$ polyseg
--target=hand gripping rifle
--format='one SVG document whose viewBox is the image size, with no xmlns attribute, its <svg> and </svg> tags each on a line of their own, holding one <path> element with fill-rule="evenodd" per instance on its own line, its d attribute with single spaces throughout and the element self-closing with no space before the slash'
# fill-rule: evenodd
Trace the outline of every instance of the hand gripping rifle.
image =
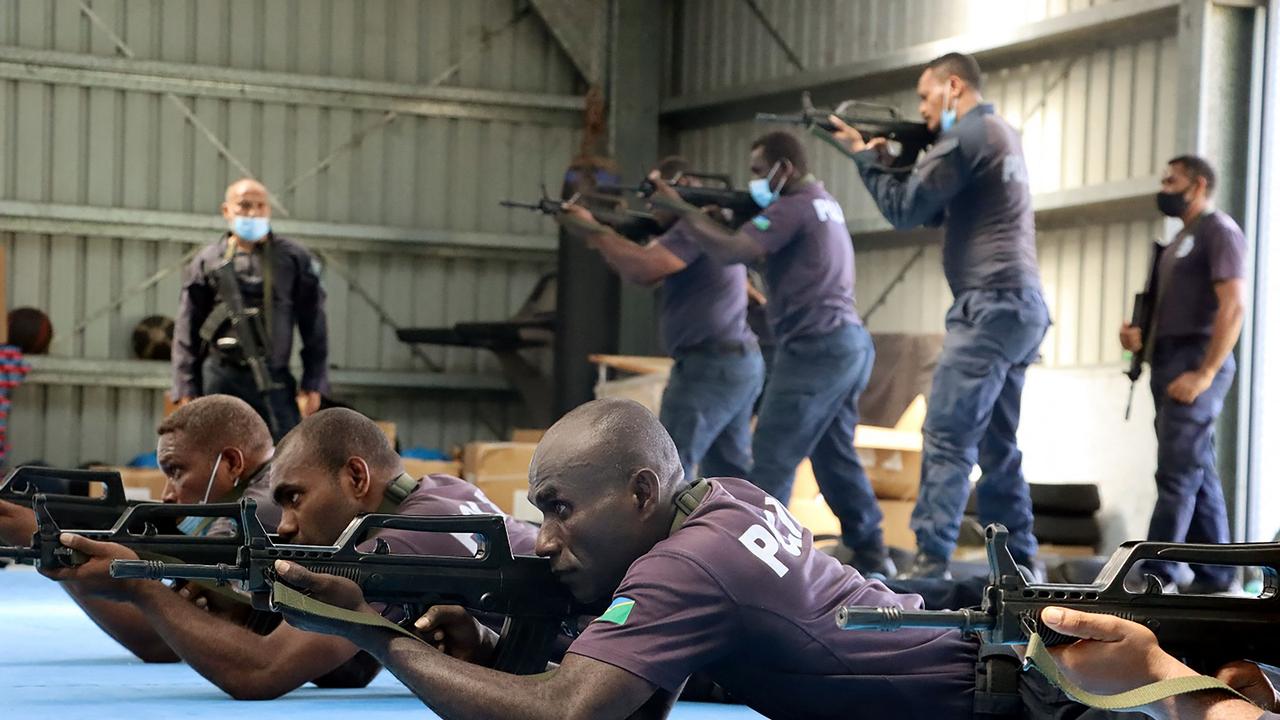
<svg viewBox="0 0 1280 720">
<path fill-rule="evenodd" d="M 793 114 L 757 113 L 755 121 L 799 125 L 852 159 L 852 153 L 835 138 L 836 126 L 829 121 L 829 115 L 835 115 L 858 131 L 867 140 L 882 138 L 889 140 L 888 155 L 893 158 L 888 168 L 899 171 L 907 171 L 915 163 L 919 153 L 934 142 L 936 134 L 923 123 L 903 120 L 895 107 L 854 100 L 845 100 L 832 109 L 815 108 L 807 91 L 802 94 L 801 112 Z"/>
<path fill-rule="evenodd" d="M 36 494 L 32 501 L 38 528 L 29 547 L 0 547 L 0 557 L 47 569 L 74 567 L 88 561 L 86 556 L 63 545 L 59 539 L 63 532 L 75 533 L 96 541 L 117 543 L 131 549 L 143 559 L 198 563 L 234 563 L 244 540 L 238 528 L 233 535 L 224 537 L 196 537 L 183 534 L 176 529 L 177 522 L 184 517 L 230 518 L 239 524 L 241 517 L 241 507 L 235 503 L 185 505 L 161 503 L 141 503 L 127 509 L 109 529 L 81 529 L 55 519 L 47 496 Z"/>
<path fill-rule="evenodd" d="M 597 221 L 612 228 L 619 234 L 635 242 L 642 242 L 662 232 L 663 228 L 652 214 L 628 209 L 607 209 L 584 205 Z M 548 194 L 544 185 L 542 189 L 542 198 L 535 202 L 529 203 L 507 200 L 498 202 L 502 207 L 528 210 L 551 216 L 559 216 L 563 211 L 561 201 L 553 200 Z M 574 196 L 569 202 L 574 202 L 584 195 L 594 199 L 602 199 L 607 196 L 600 193 L 581 193 Z"/>
<path fill-rule="evenodd" d="M 103 529 L 112 527 L 126 510 L 141 503 L 126 497 L 121 475 L 115 471 L 62 469 L 34 466 L 22 466 L 9 473 L 0 484 L 0 499 L 30 508 L 36 495 L 43 495 L 46 511 L 64 527 Z M 50 492 L 55 488 L 61 491 L 68 485 L 75 487 L 95 485 L 103 485 L 103 494 L 99 497 L 90 497 L 63 492 Z"/>
<path fill-rule="evenodd" d="M 1023 577 L 1007 547 L 1008 531 L 996 523 L 986 529 L 987 551 L 991 576 L 981 608 L 955 611 L 918 611 L 889 607 L 877 608 L 850 606 L 837 610 L 836 625 L 847 630 L 897 630 L 901 628 L 955 628 L 991 643 L 1012 645 L 1025 644 L 1035 632 L 1048 647 L 1074 642 L 1076 638 L 1060 635 L 1041 624 L 1040 613 L 1049 605 L 1112 615 L 1143 624 L 1154 632 L 1162 649 L 1199 671 L 1212 673 L 1228 661 L 1244 659 L 1274 666 L 1280 663 L 1280 543 L 1207 545 L 1133 541 L 1120 545 L 1092 584 L 1031 584 Z M 1162 594 L 1160 583 L 1149 575 L 1141 593 L 1128 590 L 1123 581 L 1139 561 L 1165 561 L 1234 566 L 1257 566 L 1263 569 L 1265 589 L 1257 597 Z"/>
<path fill-rule="evenodd" d="M 269 368 L 268 332 L 266 323 L 260 309 L 246 307 L 232 260 L 227 260 L 211 271 L 218 286 L 218 296 L 225 305 L 239 354 L 249 368 L 255 386 L 267 411 L 267 420 L 273 437 L 279 437 L 280 423 L 271 400 L 271 393 L 283 387 L 273 381 Z M 219 339 L 219 345 L 226 339 Z"/>
<path fill-rule="evenodd" d="M 272 541 L 256 518 L 254 500 L 247 498 L 240 500 L 245 540 L 234 564 L 195 564 L 137 561 L 115 561 L 110 571 L 116 578 L 185 579 L 224 583 L 236 581 L 255 596 L 255 607 L 280 599 L 282 585 L 276 586 L 275 560 L 289 560 L 313 572 L 332 574 L 352 580 L 360 587 L 367 602 L 401 607 L 411 622 L 428 607 L 439 604 L 461 605 L 471 611 L 505 615 L 495 657 L 494 669 L 520 674 L 543 672 L 551 654 L 551 643 L 565 622 L 600 609 L 579 605 L 551 572 L 547 558 L 512 555 L 502 515 L 422 516 L 371 514 L 355 518 L 332 546 L 282 544 Z M 461 534 L 481 538 L 479 549 L 474 557 L 423 556 L 390 554 L 389 546 L 375 536 L 381 530 Z M 369 538 L 376 542 L 373 552 L 360 551 L 357 546 Z"/>
<path fill-rule="evenodd" d="M 761 209 L 748 192 L 734 189 L 726 175 L 684 172 L 668 183 L 684 202 L 700 208 L 715 206 L 731 214 L 728 224 L 736 228 L 759 213 Z M 656 185 L 647 178 L 635 186 L 603 185 L 596 190 L 600 193 L 614 194 L 623 197 L 630 196 L 644 198 L 650 198 L 656 190 Z M 705 184 L 698 186 L 677 184 L 682 177 L 700 180 Z"/>
</svg>

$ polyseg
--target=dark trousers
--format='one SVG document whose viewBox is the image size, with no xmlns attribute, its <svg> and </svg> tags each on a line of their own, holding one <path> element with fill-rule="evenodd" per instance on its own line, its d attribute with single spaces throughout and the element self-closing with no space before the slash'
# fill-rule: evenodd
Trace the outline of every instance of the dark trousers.
<svg viewBox="0 0 1280 720">
<path fill-rule="evenodd" d="M 696 476 L 746 478 L 751 466 L 751 419 L 753 406 L 763 384 L 764 364 L 759 350 L 753 345 L 738 352 L 692 351 L 678 353 L 662 398 L 660 420 L 675 442 L 686 478 L 691 480 Z"/>
<path fill-rule="evenodd" d="M 806 457 L 810 457 L 818 486 L 832 511 L 841 522 L 843 543 L 853 550 L 876 551 L 882 549 L 881 514 L 869 481 L 853 447 L 854 431 L 859 419 L 858 398 L 868 382 L 875 355 L 871 337 L 861 325 L 846 325 L 830 333 L 786 340 L 776 347 L 769 379 L 765 386 L 752 445 L 754 464 L 748 480 L 785 504 L 789 501 L 796 467 Z"/>
<path fill-rule="evenodd" d="M 248 367 L 224 361 L 214 353 L 202 362 L 202 395 L 225 394 L 245 400 L 270 426 L 267 406 L 253 381 L 253 377 Z M 296 398 L 296 381 L 286 368 L 273 368 L 271 372 L 274 383 L 280 387 L 270 393 L 270 401 L 278 426 L 272 430 L 273 438 L 276 443 L 301 420 Z"/>
<path fill-rule="evenodd" d="M 999 522 L 1009 528 L 1009 547 L 1018 562 L 1026 562 L 1035 556 L 1038 546 L 1032 531 L 1033 522 L 1029 490 L 1021 472 L 1021 455 L 1016 442 L 1022 392 L 1027 366 L 1036 359 L 1050 320 L 1040 289 L 971 290 L 960 294 L 947 314 L 945 343 L 932 380 L 925 423 L 920 494 L 910 522 L 921 552 L 948 559 L 956 548 L 963 511 L 968 497 L 970 475 L 975 462 L 983 471 L 976 490 L 981 523 Z"/>
<path fill-rule="evenodd" d="M 1158 340 L 1151 359 L 1151 385 L 1156 413 L 1155 422 L 1158 450 L 1156 475 L 1157 498 L 1148 534 L 1150 540 L 1217 544 L 1229 542 L 1227 515 L 1220 479 L 1217 473 L 1214 426 L 1234 377 L 1236 368 L 1234 358 L 1229 355 L 1208 389 L 1191 404 L 1183 404 L 1169 398 L 1166 391 L 1168 385 L 1181 373 L 1199 368 L 1208 344 L 1203 338 L 1187 340 Z M 1193 565 L 1192 570 L 1197 579 L 1225 586 L 1235 574 L 1232 567 Z M 1177 580 L 1186 571 L 1173 564 L 1151 563 L 1147 567 L 1167 582 Z"/>
</svg>

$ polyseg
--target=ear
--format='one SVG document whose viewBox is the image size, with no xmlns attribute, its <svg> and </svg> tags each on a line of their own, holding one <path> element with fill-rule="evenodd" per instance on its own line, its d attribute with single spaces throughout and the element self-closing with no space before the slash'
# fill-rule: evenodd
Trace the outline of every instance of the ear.
<svg viewBox="0 0 1280 720">
<path fill-rule="evenodd" d="M 660 493 L 660 480 L 654 471 L 648 468 L 641 468 L 632 475 L 629 484 L 631 499 L 639 513 L 646 516 L 655 511 L 659 503 Z"/>
<path fill-rule="evenodd" d="M 234 216 L 228 204 L 224 201 L 219 207 L 221 213 L 224 218 L 229 220 Z"/>
<path fill-rule="evenodd" d="M 371 490 L 371 474 L 367 462 L 362 458 L 354 456 L 349 458 L 344 468 L 351 479 L 351 488 L 355 498 L 359 500 L 367 497 Z"/>
<path fill-rule="evenodd" d="M 222 450 L 221 454 L 223 467 L 226 467 L 233 477 L 238 479 L 243 475 L 246 469 L 246 462 L 244 453 L 238 448 L 232 447 L 227 447 Z"/>
</svg>

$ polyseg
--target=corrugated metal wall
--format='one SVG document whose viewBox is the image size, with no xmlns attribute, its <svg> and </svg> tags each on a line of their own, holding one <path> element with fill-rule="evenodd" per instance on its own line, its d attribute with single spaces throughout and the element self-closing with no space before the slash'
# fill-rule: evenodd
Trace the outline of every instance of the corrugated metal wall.
<svg viewBox="0 0 1280 720">
<path fill-rule="evenodd" d="M 347 274 L 381 303 L 401 327 L 505 318 L 517 309 L 541 274 L 553 269 L 552 224 L 534 215 L 498 209 L 501 197 L 534 198 L 542 181 L 556 186 L 578 140 L 580 79 L 536 15 L 527 14 L 483 51 L 475 50 L 482 33 L 499 29 L 524 5 L 515 0 L 95 0 L 87 5 L 137 54 L 135 63 L 118 58 L 110 36 L 87 19 L 76 0 L 17 0 L 0 5 L 0 208 L 36 216 L 55 204 L 54 219 L 1 220 L 0 238 L 9 254 L 8 306 L 32 305 L 48 310 L 58 334 L 53 354 L 90 359 L 129 358 L 129 334 L 140 317 L 175 312 L 179 279 L 175 272 L 74 336 L 70 331 L 80 319 L 159 270 L 175 266 L 193 244 L 217 237 L 216 222 L 202 230 L 199 222 L 216 215 L 224 187 L 240 174 L 164 95 L 170 88 L 229 149 L 277 193 L 291 220 L 348 224 L 305 239 L 343 266 L 326 272 L 332 366 L 381 371 L 425 369 L 344 280 Z M 10 433 L 14 459 L 69 464 L 90 460 L 118 462 L 151 448 L 162 403 L 158 389 L 95 386 L 27 384 L 17 392 Z M 512 417 L 512 400 L 505 395 L 359 390 L 342 397 L 365 412 L 398 422 L 404 444 L 443 447 L 504 432 Z M 485 353 L 429 348 L 427 354 L 452 374 L 498 375 L 497 363 Z M 146 224 L 154 211 L 167 211 L 183 227 L 170 238 L 104 229 L 111 216 L 128 225 Z M 456 62 L 438 98 L 426 87 Z M 240 77 L 249 89 L 244 100 L 225 90 Z M 339 150 L 355 133 L 372 127 L 350 151 Z M 311 176 L 305 174 L 335 150 L 331 164 Z M 403 108 L 395 121 L 380 125 L 388 109 Z M 101 84 L 83 77 L 104 72 Z"/>
</svg>

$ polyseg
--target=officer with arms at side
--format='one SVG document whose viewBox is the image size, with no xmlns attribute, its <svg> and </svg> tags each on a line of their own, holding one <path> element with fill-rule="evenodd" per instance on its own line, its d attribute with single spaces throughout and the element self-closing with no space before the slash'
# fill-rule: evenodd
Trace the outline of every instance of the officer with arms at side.
<svg viewBox="0 0 1280 720">
<path fill-rule="evenodd" d="M 277 441 L 299 421 L 299 407 L 295 395 L 297 384 L 288 368 L 295 325 L 300 335 L 303 370 L 300 395 L 305 416 L 319 409 L 321 392 L 327 390 L 327 331 L 319 262 L 301 245 L 270 231 L 271 201 L 265 186 L 253 179 L 241 179 L 229 185 L 221 211 L 230 228 L 225 235 L 201 250 L 185 269 L 178 313 L 175 321 L 172 363 L 174 377 L 171 395 L 180 404 L 200 395 L 229 394 L 247 401 L 265 420 L 269 417 L 266 403 L 255 383 L 227 314 L 226 298 L 220 297 L 213 269 L 231 260 L 246 308 L 256 308 L 263 316 L 266 333 L 267 362 L 273 384 L 269 399 L 278 427 L 273 428 L 273 439 Z"/>
<path fill-rule="evenodd" d="M 770 375 L 762 396 L 752 445 L 753 467 L 746 479 L 787 505 L 797 467 L 805 457 L 811 458 L 815 477 L 825 499 L 841 523 L 842 542 L 849 562 L 863 574 L 893 575 L 893 567 L 885 549 L 880 524 L 882 516 L 869 481 L 853 448 L 859 397 L 868 383 L 875 350 L 854 306 L 854 251 L 841 207 L 809 171 L 805 150 L 795 135 L 774 131 L 755 140 L 750 149 L 751 193 L 762 211 L 736 231 L 730 231 L 695 207 L 685 204 L 657 175 L 650 176 L 658 187 L 659 204 L 679 210 L 689 236 L 710 259 L 723 265 L 764 262 L 764 276 L 770 294 L 765 310 L 776 343 Z"/>
<path fill-rule="evenodd" d="M 234 502 L 240 497 L 252 497 L 258 501 L 258 517 L 269 531 L 274 531 L 280 519 L 280 510 L 270 497 L 267 472 L 273 451 L 270 434 L 261 418 L 243 401 L 223 394 L 198 398 L 175 411 L 158 425 L 158 459 L 167 481 L 162 499 L 168 503 Z M 151 618 L 133 605 L 97 597 L 78 582 L 65 582 L 62 587 L 102 630 L 144 662 L 176 662 L 179 658 L 153 626 Z M 177 595 L 231 622 L 260 629 L 267 618 L 251 612 L 246 603 L 226 603 L 224 597 L 200 591 L 195 585 L 178 584 Z M 12 544 L 27 544 L 37 527 L 32 509 L 0 501 L 0 539 Z M 190 535 L 229 536 L 235 533 L 229 520 L 188 518 L 179 528 Z"/>
<path fill-rule="evenodd" d="M 1009 528 L 1010 549 L 1018 563 L 1033 569 L 1038 546 L 1032 532 L 1031 504 L 1016 440 L 1022 390 L 1028 365 L 1036 359 L 1050 320 L 1043 298 L 1036 255 L 1033 211 L 1019 133 L 983 102 L 981 72 L 973 57 L 952 52 L 929 63 L 917 80 L 921 116 L 939 137 L 908 174 L 893 173 L 880 162 L 881 137 L 865 143 L 858 131 L 831 117 L 840 130 L 835 136 L 853 152 L 862 179 L 885 218 L 897 229 L 947 224 L 942 265 L 955 301 L 946 316 L 946 338 L 934 375 L 925 423 L 920 495 L 911 522 L 920 551 L 902 578 L 949 577 L 948 564 L 956 545 L 974 463 L 983 471 L 976 490 L 981 523 L 999 522 Z"/>
<path fill-rule="evenodd" d="M 778 501 L 745 481 L 723 477 L 686 484 L 675 446 L 656 418 L 637 402 L 605 398 L 582 405 L 559 420 L 538 444 L 530 470 L 530 498 L 545 517 L 535 547 L 578 600 L 589 603 L 612 596 L 612 605 L 573 642 L 559 667 L 539 676 L 514 676 L 456 660 L 428 645 L 386 630 L 315 616 L 286 618 L 317 631 L 341 634 L 374 655 L 438 714 L 446 718 L 586 718 L 665 717 L 689 674 L 702 670 L 739 700 L 774 718 L 847 718 L 852 707 L 862 716 L 942 720 L 973 717 L 976 646 L 953 631 L 906 630 L 895 633 L 845 633 L 833 621 L 833 609 L 847 603 L 920 607 L 919 596 L 898 595 L 813 548 L 813 539 Z M 353 582 L 280 561 L 275 567 L 284 581 L 327 603 L 371 613 Z M 449 648 L 492 644 L 492 635 L 468 618 L 464 623 L 441 623 L 445 608 L 433 608 L 419 624 L 450 637 Z"/>
<path fill-rule="evenodd" d="M 711 259 L 689 235 L 686 221 L 678 220 L 661 235 L 642 247 L 605 227 L 585 239 L 621 277 L 637 285 L 662 285 L 661 328 L 665 348 L 675 361 L 661 403 L 660 420 L 675 441 L 686 477 L 694 478 L 695 468 L 702 477 L 746 477 L 751 467 L 751 420 L 754 403 L 763 384 L 764 364 L 755 336 L 747 325 L 747 274 L 743 264 L 722 265 Z M 679 178 L 682 183 L 698 182 L 681 176 L 689 164 L 680 157 L 666 158 L 657 168 L 664 178 Z M 590 212 L 579 206 L 566 206 L 566 214 L 591 222 Z M 569 223 L 566 227 L 572 232 L 579 226 Z"/>
<path fill-rule="evenodd" d="M 1234 347 L 1242 328 L 1245 300 L 1246 243 L 1241 229 L 1226 213 L 1213 209 L 1210 199 L 1215 186 L 1215 173 L 1208 162 L 1196 156 L 1180 156 L 1168 162 L 1156 203 L 1163 214 L 1181 220 L 1183 227 L 1168 246 L 1159 251 L 1154 281 L 1155 305 L 1146 349 L 1143 345 L 1141 330 L 1126 323 L 1121 327 L 1120 342 L 1127 351 L 1145 353 L 1150 365 L 1158 450 L 1156 476 L 1157 498 L 1147 538 L 1172 542 L 1225 543 L 1230 541 L 1226 508 L 1216 465 L 1214 427 L 1235 374 Z M 1195 564 L 1186 592 L 1209 593 L 1231 589 L 1235 577 L 1232 567 Z M 1155 563 L 1149 569 L 1169 585 L 1187 570 L 1167 563 Z"/>
<path fill-rule="evenodd" d="M 501 513 L 475 486 L 450 476 L 432 475 L 414 481 L 405 473 L 401 460 L 375 423 L 354 411 L 338 408 L 321 411 L 305 419 L 281 442 L 271 472 L 271 491 L 283 513 L 277 530 L 282 542 L 329 546 L 357 515 L 376 512 L 426 516 Z M 62 542 L 93 557 L 84 566 L 56 572 L 57 578 L 82 584 L 90 594 L 136 605 L 175 654 L 235 699 L 270 699 L 312 682 L 324 686 L 359 687 L 367 684 L 381 667 L 347 640 L 303 631 L 283 622 L 267 635 L 258 635 L 237 625 L 207 616 L 156 581 L 111 579 L 108 568 L 115 559 L 136 559 L 136 555 L 124 547 L 66 534 Z M 383 530 L 359 547 L 369 553 L 378 539 L 385 540 L 390 552 L 434 556 L 473 556 L 477 550 L 474 539 L 447 534 Z M 537 530 L 525 522 L 506 520 L 513 553 L 531 554 Z"/>
</svg>

